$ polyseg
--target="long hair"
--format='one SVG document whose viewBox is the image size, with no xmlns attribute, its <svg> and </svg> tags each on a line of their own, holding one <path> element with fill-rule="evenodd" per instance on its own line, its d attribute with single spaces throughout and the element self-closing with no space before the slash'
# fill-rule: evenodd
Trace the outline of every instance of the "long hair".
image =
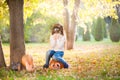
<svg viewBox="0 0 120 80">
<path fill-rule="evenodd" d="M 53 28 L 52 29 L 52 35 L 55 33 L 61 33 L 59 34 L 64 35 L 63 30 L 63 26 L 60 24 L 54 24 Z"/>
</svg>

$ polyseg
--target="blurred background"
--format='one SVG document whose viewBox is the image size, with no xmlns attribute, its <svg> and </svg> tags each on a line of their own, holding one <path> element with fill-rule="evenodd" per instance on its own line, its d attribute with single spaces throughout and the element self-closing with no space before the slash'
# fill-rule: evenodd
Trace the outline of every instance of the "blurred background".
<svg viewBox="0 0 120 80">
<path fill-rule="evenodd" d="M 93 40 L 95 41 L 110 40 L 114 42 L 119 42 L 120 38 L 120 1 L 118 0 L 80 0 L 80 5 L 78 8 L 78 14 L 76 19 L 75 38 L 76 41 L 89 41 Z M 31 43 L 35 42 L 40 43 L 45 43 L 49 41 L 49 37 L 51 32 L 51 28 L 53 24 L 58 23 L 65 24 L 64 19 L 65 19 L 64 16 L 68 16 L 68 15 L 65 14 L 65 9 L 67 9 L 69 16 L 68 18 L 71 22 L 72 21 L 71 19 L 72 15 L 75 10 L 76 7 L 74 6 L 75 4 L 74 0 L 24 0 L 24 28 L 25 42 L 27 43 Z M 9 25 L 10 27 L 9 20 L 9 12 L 8 7 L 5 1 L 6 0 L 0 0 L 0 34 L 3 42 L 9 43 L 10 36 L 9 32 L 10 34 Z M 64 2 L 64 1 L 68 1 L 67 3 L 67 7 Z"/>
</svg>

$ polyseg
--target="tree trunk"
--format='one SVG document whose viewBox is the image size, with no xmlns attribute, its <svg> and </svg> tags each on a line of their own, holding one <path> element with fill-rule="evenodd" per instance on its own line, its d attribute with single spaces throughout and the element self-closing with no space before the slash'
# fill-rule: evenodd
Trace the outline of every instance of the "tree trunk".
<svg viewBox="0 0 120 80">
<path fill-rule="evenodd" d="M 76 22 L 78 15 L 78 11 L 80 3 L 80 0 L 75 0 L 75 2 L 73 12 L 71 18 L 71 24 L 70 26 L 70 21 L 69 17 L 70 19 L 68 10 L 67 6 L 68 4 L 68 0 L 63 0 L 64 7 L 65 11 L 64 18 L 64 27 L 66 35 L 66 37 L 67 41 L 66 46 L 68 50 L 73 49 L 75 38 Z"/>
<path fill-rule="evenodd" d="M 4 57 L 3 52 L 1 41 L 1 38 L 0 41 L 0 69 L 2 67 L 6 67 L 5 61 Z"/>
<path fill-rule="evenodd" d="M 69 49 L 69 42 L 68 44 L 69 40 L 69 30 L 70 22 L 70 18 L 69 11 L 67 7 L 68 7 L 68 0 L 63 0 L 64 8 L 64 13 L 63 18 L 64 16 L 64 27 L 66 39 L 66 47 L 65 45 L 66 49 Z"/>
<path fill-rule="evenodd" d="M 74 30 L 76 30 L 76 26 L 77 22 L 75 21 L 77 21 L 78 13 L 80 2 L 80 0 L 75 0 L 73 12 L 71 17 L 71 21 L 70 32 L 71 32 L 69 38 L 70 36 L 70 42 L 68 43 L 71 43 L 69 47 L 69 49 L 73 49 L 75 39 L 75 35 L 76 31 Z"/>
<path fill-rule="evenodd" d="M 6 0 L 9 7 L 10 19 L 10 67 L 12 63 L 22 62 L 21 61 L 21 59 L 24 54 L 25 54 L 25 50 L 24 37 L 24 32 L 23 17 L 23 8 L 24 0 Z"/>
</svg>

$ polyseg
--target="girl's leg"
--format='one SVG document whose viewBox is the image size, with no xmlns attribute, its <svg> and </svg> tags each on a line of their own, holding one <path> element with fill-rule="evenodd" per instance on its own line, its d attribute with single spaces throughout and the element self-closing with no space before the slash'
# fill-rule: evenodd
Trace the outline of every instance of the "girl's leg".
<svg viewBox="0 0 120 80">
<path fill-rule="evenodd" d="M 62 63 L 63 63 L 64 67 L 64 68 L 68 68 L 69 66 L 66 61 L 62 58 L 64 54 L 64 52 L 62 51 L 57 51 L 53 56 L 52 58 Z"/>
<path fill-rule="evenodd" d="M 49 66 L 49 62 L 51 57 L 54 55 L 55 51 L 53 50 L 49 50 L 48 52 L 47 50 L 46 57 L 46 62 L 43 67 L 44 68 L 48 68 Z"/>
</svg>

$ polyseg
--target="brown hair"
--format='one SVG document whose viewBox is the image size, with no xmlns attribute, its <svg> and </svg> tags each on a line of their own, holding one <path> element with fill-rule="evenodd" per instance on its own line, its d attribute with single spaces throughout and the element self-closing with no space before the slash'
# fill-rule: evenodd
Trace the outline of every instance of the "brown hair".
<svg viewBox="0 0 120 80">
<path fill-rule="evenodd" d="M 59 34 L 64 35 L 63 30 L 63 26 L 60 24 L 54 24 L 53 28 L 52 29 L 52 35 L 55 33 L 61 33 Z"/>
</svg>

